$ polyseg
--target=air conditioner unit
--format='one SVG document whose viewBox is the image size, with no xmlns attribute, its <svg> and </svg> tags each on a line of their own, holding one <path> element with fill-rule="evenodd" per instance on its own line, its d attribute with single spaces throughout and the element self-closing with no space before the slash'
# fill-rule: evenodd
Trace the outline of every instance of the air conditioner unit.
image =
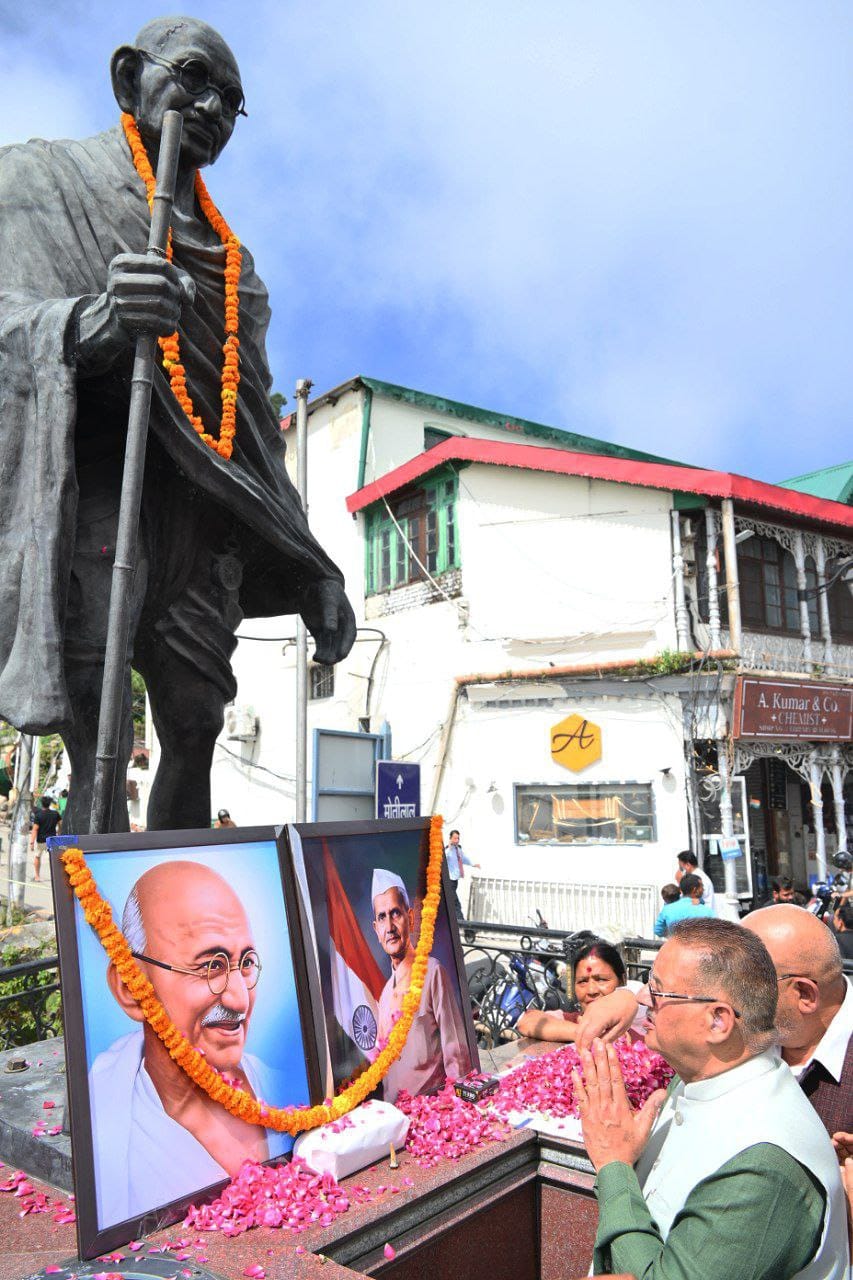
<svg viewBox="0 0 853 1280">
<path fill-rule="evenodd" d="M 257 737 L 259 730 L 259 721 L 252 708 L 233 705 L 226 708 L 224 728 L 226 737 L 230 740 L 245 741 L 252 741 Z"/>
</svg>

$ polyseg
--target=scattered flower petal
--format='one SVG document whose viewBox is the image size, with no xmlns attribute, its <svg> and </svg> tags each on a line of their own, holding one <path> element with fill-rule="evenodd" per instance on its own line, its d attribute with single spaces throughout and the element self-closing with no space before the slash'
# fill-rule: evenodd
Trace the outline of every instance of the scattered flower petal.
<svg viewBox="0 0 853 1280">
<path fill-rule="evenodd" d="M 580 1056 L 573 1044 L 525 1062 L 502 1079 L 499 1091 L 491 1099 L 496 1112 L 504 1116 L 516 1112 L 536 1112 L 560 1119 L 579 1114 L 574 1098 L 572 1071 L 576 1070 L 582 1075 Z M 656 1089 L 666 1086 L 672 1077 L 672 1070 L 660 1055 L 647 1048 L 642 1040 L 630 1041 L 624 1037 L 614 1042 L 627 1093 L 633 1107 L 639 1108 Z"/>
<path fill-rule="evenodd" d="M 510 1131 L 505 1121 L 499 1116 L 493 1114 L 488 1104 L 478 1106 L 464 1101 L 456 1096 L 450 1083 L 439 1093 L 429 1097 L 417 1096 L 413 1097 L 404 1090 L 396 1100 L 397 1107 L 410 1117 L 411 1124 L 406 1139 L 406 1150 L 421 1167 L 431 1167 L 447 1159 L 455 1162 L 472 1151 L 488 1143 L 505 1139 Z M 412 1185 L 411 1179 L 404 1179 L 405 1185 Z"/>
<path fill-rule="evenodd" d="M 190 1207 L 185 1224 L 189 1228 L 204 1231 L 219 1231 L 227 1237 L 237 1236 L 254 1227 L 263 1226 L 299 1233 L 314 1225 L 330 1226 L 338 1215 L 348 1211 L 352 1203 L 368 1203 L 373 1197 L 367 1188 L 348 1188 L 346 1193 L 330 1174 L 318 1174 L 298 1157 L 285 1164 L 262 1165 L 246 1160 L 235 1178 L 211 1204 Z"/>
<path fill-rule="evenodd" d="M 384 1246 L 383 1251 L 385 1258 L 392 1261 L 396 1256 L 396 1250 L 387 1242 Z"/>
</svg>

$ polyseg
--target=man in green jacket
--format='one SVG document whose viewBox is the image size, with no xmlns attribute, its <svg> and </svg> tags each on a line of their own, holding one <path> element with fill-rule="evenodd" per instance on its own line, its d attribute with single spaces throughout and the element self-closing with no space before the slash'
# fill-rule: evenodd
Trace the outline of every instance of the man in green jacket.
<svg viewBox="0 0 853 1280">
<path fill-rule="evenodd" d="M 778 976 L 765 946 L 742 926 L 716 919 L 694 919 L 680 924 L 658 954 L 640 1002 L 649 1008 L 647 1044 L 661 1053 L 678 1074 L 666 1095 L 659 1090 L 638 1113 L 631 1110 L 614 1049 L 598 1039 L 580 1053 L 585 1081 L 575 1078 L 586 1149 L 597 1173 L 596 1190 L 600 1212 L 594 1259 L 595 1274 L 622 1272 L 650 1280 L 845 1280 L 848 1266 L 846 1207 L 835 1153 L 821 1122 L 774 1047 Z"/>
</svg>

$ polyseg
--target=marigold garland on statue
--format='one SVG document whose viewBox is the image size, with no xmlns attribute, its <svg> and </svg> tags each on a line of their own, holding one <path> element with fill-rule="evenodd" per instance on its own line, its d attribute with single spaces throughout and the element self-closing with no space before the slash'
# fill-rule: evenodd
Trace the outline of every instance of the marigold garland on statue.
<svg viewBox="0 0 853 1280">
<path fill-rule="evenodd" d="M 86 919 L 97 934 L 119 976 L 138 1004 L 145 1018 L 171 1055 L 191 1080 L 228 1111 L 244 1121 L 293 1135 L 343 1117 L 375 1090 L 402 1052 L 408 1033 L 420 1005 L 441 894 L 441 871 L 444 854 L 441 816 L 434 815 L 430 823 L 426 894 L 422 908 L 420 934 L 412 967 L 411 984 L 403 1000 L 402 1011 L 378 1057 L 355 1082 L 325 1105 L 299 1108 L 275 1108 L 228 1084 L 176 1027 L 155 995 L 154 989 L 132 955 L 127 940 L 114 921 L 110 905 L 100 895 L 82 851 L 78 847 L 63 849 L 61 857 L 69 882 L 82 907 Z"/>
<path fill-rule="evenodd" d="M 197 170 L 195 178 L 195 193 L 202 211 L 226 249 L 225 282 L 225 340 L 221 381 L 222 414 L 218 441 L 207 431 L 200 416 L 196 414 L 187 388 L 186 371 L 181 362 L 178 331 L 157 340 L 163 355 L 163 366 L 169 376 L 172 391 L 191 424 L 204 443 L 226 460 L 231 457 L 236 429 L 237 389 L 240 380 L 239 365 L 239 283 L 242 257 L 240 243 L 214 204 L 200 174 Z M 136 170 L 145 185 L 149 211 L 152 207 L 156 183 L 146 149 L 133 116 L 122 112 L 121 121 Z M 168 260 L 172 261 L 172 244 L 170 231 L 167 252 Z"/>
</svg>

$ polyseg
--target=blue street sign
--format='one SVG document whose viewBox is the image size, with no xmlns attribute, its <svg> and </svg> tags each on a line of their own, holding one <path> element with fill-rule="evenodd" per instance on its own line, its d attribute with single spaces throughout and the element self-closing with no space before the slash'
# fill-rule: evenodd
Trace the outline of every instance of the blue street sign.
<svg viewBox="0 0 853 1280">
<path fill-rule="evenodd" d="M 420 816 L 420 764 L 379 760 L 376 765 L 376 818 L 385 819 L 411 818 Z"/>
<path fill-rule="evenodd" d="M 743 856 L 743 853 L 737 836 L 728 837 L 718 836 L 717 839 L 718 848 L 721 856 L 724 861 L 734 860 Z"/>
</svg>

